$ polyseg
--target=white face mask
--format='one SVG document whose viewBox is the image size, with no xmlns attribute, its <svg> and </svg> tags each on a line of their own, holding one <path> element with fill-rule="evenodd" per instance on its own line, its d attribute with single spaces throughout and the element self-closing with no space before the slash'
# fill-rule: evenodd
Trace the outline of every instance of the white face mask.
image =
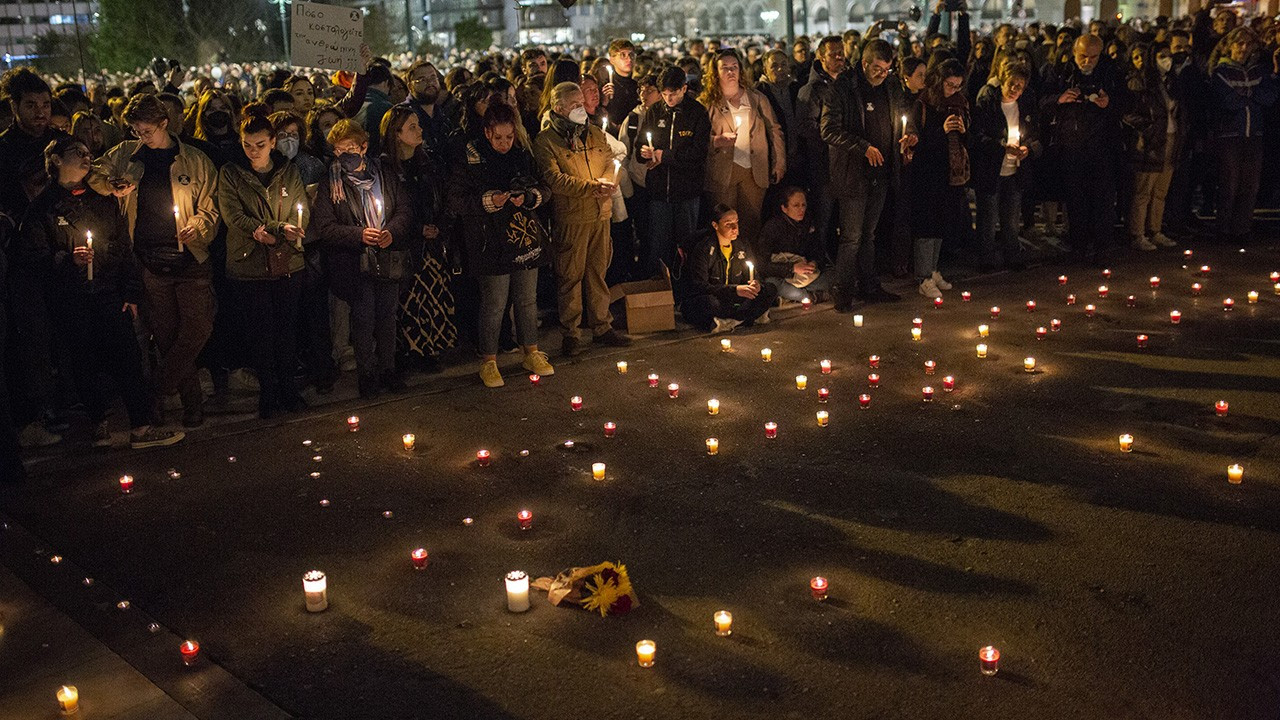
<svg viewBox="0 0 1280 720">
<path fill-rule="evenodd" d="M 570 111 L 568 118 L 577 125 L 585 125 L 588 121 L 588 115 L 584 107 L 577 107 Z"/>
<path fill-rule="evenodd" d="M 289 159 L 294 159 L 299 151 L 300 145 L 300 139 L 291 137 L 277 139 L 277 148 L 283 155 Z"/>
<path fill-rule="evenodd" d="M 1172 69 L 1173 61 L 1171 57 L 1161 57 L 1156 60 L 1157 68 L 1163 73 L 1168 73 Z"/>
</svg>

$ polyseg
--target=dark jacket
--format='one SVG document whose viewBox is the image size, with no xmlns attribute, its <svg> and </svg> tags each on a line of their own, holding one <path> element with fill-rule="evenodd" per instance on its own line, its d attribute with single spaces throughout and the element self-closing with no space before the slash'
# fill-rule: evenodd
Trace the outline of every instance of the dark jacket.
<svg viewBox="0 0 1280 720">
<path fill-rule="evenodd" d="M 1158 172 L 1165 166 L 1166 153 L 1171 152 L 1170 159 L 1179 157 L 1186 134 L 1186 113 L 1179 93 L 1181 89 L 1171 73 L 1161 77 L 1137 73 L 1129 79 L 1129 105 L 1123 117 L 1127 137 L 1126 145 L 1133 167 L 1139 171 Z M 1170 118 L 1174 122 L 1170 133 Z M 1171 141 L 1174 147 L 1167 147 Z"/>
<path fill-rule="evenodd" d="M 1268 59 L 1244 67 L 1224 58 L 1213 70 L 1209 82 L 1212 101 L 1209 115 L 1212 123 L 1210 136 L 1218 138 L 1250 138 L 1263 136 L 1264 111 L 1277 100 L 1277 83 Z"/>
<path fill-rule="evenodd" d="M 450 185 L 450 205 L 461 218 L 469 271 L 473 275 L 502 275 L 517 270 L 543 266 L 550 260 L 547 231 L 541 224 L 536 209 L 551 198 L 551 190 L 537 177 L 532 156 L 527 149 L 515 146 L 505 154 L 496 153 L 485 138 L 467 143 L 463 163 L 456 167 Z M 524 203 L 518 207 L 509 201 L 499 207 L 494 204 L 493 196 L 498 193 L 508 193 L 513 190 L 524 190 Z"/>
<path fill-rule="evenodd" d="M 1083 153 L 1096 160 L 1107 160 L 1120 154 L 1120 119 L 1125 103 L 1125 89 L 1116 81 L 1113 64 L 1103 62 L 1089 75 L 1084 75 L 1072 61 L 1047 89 L 1041 103 L 1043 121 L 1049 129 L 1050 144 L 1069 153 Z M 1082 93 L 1075 103 L 1058 103 L 1060 95 L 1073 87 Z M 1105 91 L 1109 98 L 1108 106 L 1103 109 L 1086 97 Z"/>
<path fill-rule="evenodd" d="M 132 250 L 126 223 L 114 198 L 101 196 L 89 188 L 76 195 L 54 182 L 32 201 L 19 232 L 18 251 L 15 257 L 15 271 L 35 273 L 49 280 L 49 297 L 66 297 L 93 294 L 117 297 L 126 302 L 139 304 L 144 296 L 141 268 Z M 87 281 L 87 268 L 76 265 L 72 259 L 74 247 L 86 245 L 86 232 L 92 232 L 94 256 L 94 281 Z"/>
<path fill-rule="evenodd" d="M 970 153 L 971 184 L 977 192 L 991 192 L 997 188 L 1008 142 L 1008 126 L 1002 107 L 1002 93 L 997 89 L 993 92 L 981 92 L 972 110 L 968 136 Z M 1043 149 L 1038 133 L 1038 109 L 1036 104 L 1025 92 L 1018 100 L 1020 144 L 1029 149 L 1028 157 L 1024 159 L 1014 177 L 1018 178 L 1019 185 L 1024 185 L 1032 175 L 1027 169 L 1030 160 L 1040 155 Z"/>
<path fill-rule="evenodd" d="M 341 299 L 352 303 L 360 276 L 359 258 L 365 247 L 361 237 L 365 226 L 356 216 L 350 205 L 350 197 L 359 192 L 348 184 L 344 189 L 349 200 L 335 205 L 327 181 L 321 183 L 313 206 L 314 214 L 308 224 L 308 235 L 322 244 L 325 263 L 333 292 Z M 394 173 L 383 172 L 380 164 L 370 160 L 372 171 L 380 174 L 385 229 L 391 232 L 393 240 L 388 249 L 416 253 L 421 245 L 422 235 L 413 233 L 413 214 L 410 195 Z"/>
<path fill-rule="evenodd" d="M 614 71 L 613 76 L 614 93 L 610 101 L 605 105 L 610 122 L 610 126 L 616 135 L 618 127 L 624 122 L 627 115 L 636 105 L 639 101 L 639 88 L 634 76 L 626 77 Z M 602 89 L 609 81 L 608 70 L 596 74 Z"/>
<path fill-rule="evenodd" d="M 819 125 L 823 106 L 829 101 L 835 82 L 822 68 L 817 59 L 812 63 L 807 82 L 797 93 L 796 126 L 793 130 L 799 137 L 802 168 L 811 186 L 826 185 L 829 180 L 829 149 L 820 132 Z"/>
<path fill-rule="evenodd" d="M 852 70 L 842 74 L 835 84 L 830 101 L 823 106 L 820 124 L 821 137 L 828 144 L 830 155 L 830 179 L 833 195 L 846 196 L 863 192 L 872 178 L 873 169 L 865 156 L 870 143 L 865 137 L 865 117 L 859 82 L 860 71 Z M 894 144 L 884 156 L 891 186 L 897 182 L 902 164 L 902 155 L 897 150 L 897 143 L 902 136 L 901 122 L 891 122 Z M 891 118 L 898 118 L 906 112 L 902 84 L 886 78 L 885 83 L 890 106 L 889 113 Z"/>
<path fill-rule="evenodd" d="M 789 170 L 794 171 L 794 165 L 798 162 L 800 139 L 797 131 L 799 106 L 798 95 L 801 84 L 793 80 L 785 86 L 780 87 L 763 80 L 756 85 L 769 102 L 781 127 L 785 142 Z"/>
<path fill-rule="evenodd" d="M 778 212 L 763 225 L 758 245 L 761 253 L 761 258 L 757 268 L 762 277 L 790 278 L 794 273 L 793 262 L 772 262 L 772 256 L 777 253 L 787 253 L 801 256 L 814 263 L 821 269 L 831 264 L 823 243 L 811 219 L 807 216 L 803 222 L 796 222 L 784 213 Z"/>
<path fill-rule="evenodd" d="M 640 156 L 641 149 L 646 143 L 646 133 L 652 133 L 654 148 L 663 150 L 662 162 L 647 171 L 645 185 L 652 198 L 671 201 L 697 198 L 702 191 L 703 177 L 711 134 L 710 123 L 706 109 L 686 92 L 684 100 L 675 108 L 669 108 L 663 100 L 655 103 L 642 113 L 638 128 L 631 138 L 633 156 L 638 164 L 647 162 Z"/>
<path fill-rule="evenodd" d="M 695 296 L 714 295 L 729 306 L 746 300 L 737 295 L 736 286 L 748 283 L 749 273 L 746 263 L 753 258 L 746 244 L 735 239 L 729 261 L 725 260 L 716 235 L 713 231 L 709 236 L 699 241 L 690 255 L 685 273 L 687 288 L 686 299 Z"/>
<path fill-rule="evenodd" d="M 240 280 L 271 280 L 268 257 L 274 249 L 289 253 L 289 270 L 290 274 L 302 271 L 304 263 L 303 249 L 284 239 L 284 227 L 287 223 L 301 228 L 311 215 L 311 203 L 295 164 L 276 150 L 271 155 L 272 167 L 265 186 L 244 154 L 223 166 L 219 173 L 218 204 L 227 229 L 227 250 L 226 267 L 228 276 Z M 276 244 L 269 246 L 255 240 L 252 233 L 261 226 L 276 239 Z M 310 243 L 315 240 L 309 235 L 303 242 Z"/>
<path fill-rule="evenodd" d="M 365 102 L 353 119 L 364 127 L 369 135 L 369 143 L 368 152 L 370 156 L 376 156 L 381 148 L 381 122 L 384 115 L 392 106 L 390 98 L 386 92 L 373 88 L 369 88 Z"/>
<path fill-rule="evenodd" d="M 7 213 L 15 224 L 21 221 L 30 200 L 48 180 L 44 168 L 43 151 L 50 142 L 65 134 L 49 126 L 40 136 L 33 136 L 26 133 L 15 123 L 0 133 L 0 164 L 5 176 L 5 181 L 0 183 L 0 212 Z"/>
</svg>

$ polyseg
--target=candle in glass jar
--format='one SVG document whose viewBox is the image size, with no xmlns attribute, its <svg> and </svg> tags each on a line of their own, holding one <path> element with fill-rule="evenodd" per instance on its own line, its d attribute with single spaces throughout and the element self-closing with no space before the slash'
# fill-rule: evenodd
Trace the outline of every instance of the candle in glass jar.
<svg viewBox="0 0 1280 720">
<path fill-rule="evenodd" d="M 980 324 L 978 327 L 978 333 L 980 337 L 988 337 L 990 332 L 989 325 L 985 324 Z"/>
<path fill-rule="evenodd" d="M 67 715 L 77 714 L 79 707 L 79 698 L 78 689 L 74 686 L 69 686 L 63 685 L 56 693 L 56 698 L 62 714 Z"/>
<path fill-rule="evenodd" d="M 1034 357 L 1025 357 L 1024 360 L 1024 372 L 1031 373 L 1035 372 L 1036 365 L 1036 361 Z"/>
<path fill-rule="evenodd" d="M 1229 405 L 1227 401 L 1223 400 L 1220 400 L 1215 403 L 1215 412 L 1218 417 L 1224 417 L 1228 415 Z"/>
<path fill-rule="evenodd" d="M 1256 291 L 1249 291 L 1247 294 L 1247 300 L 1249 304 L 1257 304 L 1259 297 L 1259 293 Z"/>
<path fill-rule="evenodd" d="M 864 319 L 863 315 L 859 314 L 855 314 L 853 317 L 854 327 L 859 328 L 863 327 L 864 323 Z"/>
<path fill-rule="evenodd" d="M 970 291 L 964 291 L 961 293 L 962 301 L 965 302 L 970 302 L 972 298 Z"/>
<path fill-rule="evenodd" d="M 930 386 L 926 386 L 922 388 L 922 402 L 931 402 L 933 398 L 934 393 L 934 389 Z"/>
<path fill-rule="evenodd" d="M 720 408 L 720 402 L 715 398 L 707 400 L 707 411 L 709 415 L 718 415 Z"/>
<path fill-rule="evenodd" d="M 490 464 L 491 458 L 491 454 L 489 450 L 485 449 L 481 449 L 477 451 L 476 456 L 477 462 L 480 467 L 486 467 Z"/>
<path fill-rule="evenodd" d="M 526 509 L 522 509 L 517 514 L 518 525 L 520 530 L 525 531 L 531 529 L 533 522 L 533 517 L 532 512 Z"/>
<path fill-rule="evenodd" d="M 803 375 L 797 375 L 795 378 L 795 382 L 797 390 L 802 390 L 806 389 L 807 385 L 807 376 Z"/>
<path fill-rule="evenodd" d="M 952 392 L 955 387 L 955 380 L 953 376 L 948 375 L 943 378 L 943 390 L 946 392 Z"/>
<path fill-rule="evenodd" d="M 1243 467 L 1238 464 L 1233 464 L 1227 467 L 1227 471 L 1228 479 L 1231 484 L 1241 484 L 1243 477 Z"/>
<path fill-rule="evenodd" d="M 1091 304 L 1087 304 L 1085 307 L 1085 313 L 1086 317 L 1093 317 L 1096 310 L 1095 306 Z"/>
<path fill-rule="evenodd" d="M 993 320 L 998 318 L 1000 314 L 1000 309 L 997 305 L 990 308 L 990 316 Z"/>
<path fill-rule="evenodd" d="M 133 477 L 127 474 L 121 476 L 119 479 L 119 486 L 122 494 L 127 494 L 131 493 L 135 482 Z"/>
<path fill-rule="evenodd" d="M 612 421 L 604 422 L 604 434 L 606 438 L 610 438 L 614 437 L 617 428 L 616 423 Z"/>
<path fill-rule="evenodd" d="M 606 464 L 601 462 L 592 463 L 592 473 L 593 479 L 598 481 L 604 479 L 606 474 Z"/>
<path fill-rule="evenodd" d="M 921 340 L 922 336 L 922 328 L 911 328 L 911 334 L 912 340 L 917 342 Z"/>
<path fill-rule="evenodd" d="M 1102 276 L 1104 279 L 1108 279 L 1112 276 L 1112 271 L 1109 269 L 1104 269 L 1102 272 Z"/>
<path fill-rule="evenodd" d="M 917 317 L 912 319 L 912 326 L 916 328 L 922 328 L 923 324 L 922 318 Z"/>
<path fill-rule="evenodd" d="M 1040 326 L 1035 329 L 1035 336 L 1037 340 L 1044 340 L 1047 335 L 1047 330 L 1044 326 Z"/>
<path fill-rule="evenodd" d="M 1036 301 L 1034 300 L 1027 300 L 1026 306 L 1027 312 L 1034 312 L 1037 306 Z"/>
<path fill-rule="evenodd" d="M 978 358 L 986 358 L 987 354 L 988 348 L 986 344 L 981 343 L 976 346 L 976 353 Z"/>
<path fill-rule="evenodd" d="M 621 360 L 616 363 L 617 370 L 619 374 L 627 374 L 629 367 L 628 362 L 624 360 Z"/>
<path fill-rule="evenodd" d="M 772 350 L 766 347 L 761 349 L 761 357 L 762 361 L 766 363 L 771 362 L 772 356 Z"/>
<path fill-rule="evenodd" d="M 871 355 L 869 358 L 869 367 L 874 368 L 879 368 L 880 358 L 878 355 Z"/>
<path fill-rule="evenodd" d="M 769 421 L 764 424 L 766 439 L 775 439 L 777 436 L 777 422 Z"/>
<path fill-rule="evenodd" d="M 720 342 L 722 352 L 730 352 L 732 348 L 731 340 L 728 338 L 723 338 Z"/>
<path fill-rule="evenodd" d="M 656 643 L 651 640 L 642 640 L 637 643 L 635 647 L 638 663 L 640 667 L 648 668 L 653 666 L 656 652 Z"/>
<path fill-rule="evenodd" d="M 719 448 L 719 442 L 718 438 L 712 437 L 706 439 L 706 447 L 708 455 L 717 455 Z"/>
<path fill-rule="evenodd" d="M 876 373 L 872 373 L 868 375 L 868 383 L 871 388 L 874 388 L 878 386 L 880 380 L 880 376 Z"/>
<path fill-rule="evenodd" d="M 829 412 L 826 410 L 820 410 L 816 412 L 816 420 L 819 427 L 827 427 L 829 422 Z"/>
<path fill-rule="evenodd" d="M 521 613 L 530 609 L 529 594 L 529 580 L 527 572 L 516 570 L 508 572 L 505 576 L 505 583 L 508 611 L 515 613 Z"/>
<path fill-rule="evenodd" d="M 1222 302 L 1224 312 L 1225 311 L 1229 311 L 1233 309 L 1234 305 L 1234 300 L 1231 298 L 1225 298 Z"/>
<path fill-rule="evenodd" d="M 429 565 L 429 556 L 428 551 L 424 548 L 416 548 L 411 553 L 411 562 L 415 570 L 423 570 Z"/>
<path fill-rule="evenodd" d="M 933 305 L 935 310 L 941 308 L 944 302 L 942 297 L 936 297 L 933 301 Z"/>
<path fill-rule="evenodd" d="M 303 575 L 303 584 L 305 604 L 307 612 L 320 612 L 328 608 L 327 595 L 327 579 L 324 572 L 317 570 L 311 570 Z"/>
<path fill-rule="evenodd" d="M 1133 295 L 1128 295 L 1126 298 L 1126 305 L 1129 307 L 1136 307 L 1136 297 Z"/>
<path fill-rule="evenodd" d="M 932 360 L 926 360 L 924 364 L 924 370 L 926 375 L 933 375 L 936 370 L 936 362 Z"/>
<path fill-rule="evenodd" d="M 871 402 L 871 396 L 867 394 L 862 394 L 858 397 L 859 401 L 860 409 L 867 409 Z"/>
<path fill-rule="evenodd" d="M 1270 273 L 1270 279 L 1273 283 L 1280 282 L 1280 271 L 1274 271 Z"/>
<path fill-rule="evenodd" d="M 1197 282 L 1193 283 L 1191 287 L 1192 295 L 1196 296 L 1200 295 L 1202 289 L 1202 285 Z"/>
<path fill-rule="evenodd" d="M 1066 304 L 1070 306 L 1076 304 L 1076 296 L 1073 294 L 1069 294 L 1066 298 Z"/>
<path fill-rule="evenodd" d="M 669 397 L 673 399 L 678 398 L 679 394 L 679 385 L 676 383 L 669 383 L 668 388 Z"/>
<path fill-rule="evenodd" d="M 1170 320 L 1172 324 L 1180 324 L 1181 319 L 1181 315 L 1180 311 L 1175 309 L 1170 312 Z"/>
<path fill-rule="evenodd" d="M 1280 296 L 1280 282 L 1278 282 L 1273 285 L 1273 291 L 1275 295 Z"/>
<path fill-rule="evenodd" d="M 199 656 L 200 646 L 198 642 L 194 640 L 187 640 L 179 645 L 180 654 L 185 666 L 191 666 L 196 662 Z"/>
<path fill-rule="evenodd" d="M 658 387 L 659 380 L 659 376 L 655 373 L 649 374 L 647 379 L 648 381 L 649 387 L 654 388 Z"/>
<path fill-rule="evenodd" d="M 806 311 L 812 308 L 812 300 L 808 296 L 802 297 L 801 303 L 802 311 Z"/>
<path fill-rule="evenodd" d="M 541 376 L 535 373 L 529 375 L 529 379 L 532 386 L 540 386 Z"/>
<path fill-rule="evenodd" d="M 1119 445 L 1122 452 L 1128 453 L 1132 451 L 1134 439 L 1132 435 L 1127 433 L 1119 436 Z"/>
<path fill-rule="evenodd" d="M 1000 655 L 999 650 L 993 646 L 987 646 L 980 649 L 979 654 L 981 673 L 986 676 L 994 676 L 998 671 L 998 666 Z"/>
<path fill-rule="evenodd" d="M 359 430 L 360 422 L 360 417 L 353 415 L 347 418 L 347 425 L 350 432 L 355 432 Z"/>
<path fill-rule="evenodd" d="M 829 388 L 821 387 L 818 391 L 818 399 L 820 403 L 825 403 L 828 401 L 830 394 Z"/>
<path fill-rule="evenodd" d="M 1058 282 L 1060 286 L 1065 286 L 1068 281 L 1068 275 L 1060 275 L 1058 278 Z"/>
<path fill-rule="evenodd" d="M 1157 276 L 1152 276 L 1149 281 L 1151 289 L 1158 289 L 1160 282 L 1160 278 Z"/>
<path fill-rule="evenodd" d="M 1109 293 L 1109 288 L 1105 285 L 1100 285 L 1098 288 L 1098 296 L 1101 298 L 1106 298 Z"/>
<path fill-rule="evenodd" d="M 829 589 L 829 583 L 826 577 L 819 576 L 811 578 L 810 585 L 811 595 L 815 600 L 822 601 L 827 600 Z"/>
<path fill-rule="evenodd" d="M 578 411 L 582 409 L 583 405 L 583 399 L 579 396 L 572 396 L 570 399 L 570 403 L 572 411 Z"/>
<path fill-rule="evenodd" d="M 1206 276 L 1210 273 L 1211 269 L 1209 265 L 1204 265 L 1200 267 L 1200 273 L 1202 276 Z"/>
<path fill-rule="evenodd" d="M 416 436 L 412 433 L 407 433 L 402 436 L 403 447 L 407 451 L 411 451 L 414 449 L 416 442 Z"/>
<path fill-rule="evenodd" d="M 820 363 L 821 374 L 830 374 L 832 370 L 831 360 L 827 359 L 823 359 Z"/>
<path fill-rule="evenodd" d="M 1145 334 L 1138 334 L 1136 338 L 1137 346 L 1140 348 L 1147 348 L 1149 337 Z"/>
<path fill-rule="evenodd" d="M 1060 319 L 1055 319 L 1051 320 L 1050 328 L 1052 332 L 1057 332 L 1061 330 L 1062 324 Z"/>
<path fill-rule="evenodd" d="M 713 614 L 713 620 L 717 637 L 726 637 L 731 634 L 733 618 L 731 612 L 724 610 L 720 610 Z"/>
</svg>

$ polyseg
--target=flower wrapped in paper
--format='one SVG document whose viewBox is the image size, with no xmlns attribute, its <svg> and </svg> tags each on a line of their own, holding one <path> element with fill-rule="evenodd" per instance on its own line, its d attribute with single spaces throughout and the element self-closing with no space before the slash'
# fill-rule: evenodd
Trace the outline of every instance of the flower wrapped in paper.
<svg viewBox="0 0 1280 720">
<path fill-rule="evenodd" d="M 593 566 L 570 568 L 553 577 L 538 578 L 531 586 L 546 591 L 553 606 L 565 603 L 577 605 L 585 609 L 599 612 L 603 616 L 625 614 L 638 605 L 638 599 L 631 584 L 625 567 L 622 563 L 604 562 Z"/>
</svg>

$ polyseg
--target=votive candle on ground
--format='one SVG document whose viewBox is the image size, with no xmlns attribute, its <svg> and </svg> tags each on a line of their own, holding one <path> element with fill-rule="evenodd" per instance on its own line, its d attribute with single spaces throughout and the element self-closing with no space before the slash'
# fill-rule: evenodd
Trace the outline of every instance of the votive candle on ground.
<svg viewBox="0 0 1280 720">
<path fill-rule="evenodd" d="M 863 327 L 864 323 L 864 317 L 860 314 L 856 314 L 853 317 L 854 328 L 859 328 Z"/>
<path fill-rule="evenodd" d="M 926 386 L 922 388 L 922 402 L 931 402 L 933 398 L 934 393 L 934 389 L 930 386 Z"/>
<path fill-rule="evenodd" d="M 944 302 L 943 297 L 936 297 L 933 301 L 933 305 L 935 310 L 941 308 Z"/>
<path fill-rule="evenodd" d="M 198 642 L 194 640 L 187 640 L 180 644 L 179 649 L 184 665 L 189 666 L 193 665 L 198 659 L 200 650 L 200 646 Z"/>
<path fill-rule="evenodd" d="M 926 360 L 924 364 L 924 370 L 926 375 L 931 375 L 935 374 L 936 368 L 936 362 L 932 360 Z"/>
<path fill-rule="evenodd" d="M 1215 403 L 1215 412 L 1218 417 L 1224 417 L 1228 415 L 1229 403 L 1224 400 L 1220 400 Z"/>
<path fill-rule="evenodd" d="M 477 451 L 476 456 L 477 462 L 480 467 L 486 467 L 490 464 L 491 458 L 491 454 L 489 450 L 485 449 L 481 449 Z"/>
<path fill-rule="evenodd" d="M 1273 291 L 1275 295 L 1280 296 L 1280 282 L 1278 282 L 1273 285 Z"/>
<path fill-rule="evenodd" d="M 604 479 L 606 474 L 606 464 L 601 462 L 592 463 L 592 473 L 593 479 L 598 481 Z"/>
<path fill-rule="evenodd" d="M 874 388 L 878 386 L 880 380 L 880 376 L 876 373 L 872 373 L 868 375 L 868 381 L 869 387 Z"/>
<path fill-rule="evenodd" d="M 1106 298 L 1109 293 L 1109 288 L 1105 285 L 1100 285 L 1098 288 L 1098 296 L 1101 298 Z"/>
<path fill-rule="evenodd" d="M 1228 479 L 1231 484 L 1241 484 L 1243 477 L 1243 467 L 1238 464 L 1233 464 L 1227 467 L 1227 473 Z"/>
<path fill-rule="evenodd" d="M 976 346 L 976 351 L 977 357 L 981 359 L 987 357 L 987 353 L 988 349 L 987 345 L 981 343 Z"/>
<path fill-rule="evenodd" d="M 713 620 L 717 637 L 726 637 L 730 635 L 732 631 L 733 616 L 729 611 L 721 610 L 713 614 Z"/>
<path fill-rule="evenodd" d="M 540 386 L 541 376 L 535 373 L 529 375 L 529 379 L 532 386 Z"/>
<path fill-rule="evenodd" d="M 820 403 L 825 403 L 828 401 L 830 394 L 829 388 L 821 387 L 818 391 L 818 399 Z"/>
<path fill-rule="evenodd" d="M 806 311 L 812 308 L 812 300 L 807 296 L 802 298 L 801 302 L 802 310 Z"/>
<path fill-rule="evenodd" d="M 1085 313 L 1086 317 L 1093 317 L 1096 310 L 1095 306 L 1091 304 L 1087 304 L 1085 307 Z"/>
<path fill-rule="evenodd" d="M 980 649 L 979 654 L 981 673 L 986 676 L 994 676 L 998 671 L 998 666 L 1000 655 L 999 650 L 993 646 L 987 646 Z"/>
<path fill-rule="evenodd" d="M 923 328 L 923 322 L 922 318 L 917 317 L 912 319 L 912 326 L 916 328 Z"/>
<path fill-rule="evenodd" d="M 1066 304 L 1069 306 L 1076 304 L 1076 296 L 1073 294 L 1069 294 L 1066 298 Z"/>
<path fill-rule="evenodd" d="M 921 340 L 922 336 L 922 328 L 911 328 L 911 334 L 912 340 L 917 342 Z"/>
<path fill-rule="evenodd" d="M 948 375 L 944 377 L 942 381 L 943 385 L 943 390 L 946 392 L 953 392 L 955 385 L 955 380 L 953 376 Z"/>
<path fill-rule="evenodd" d="M 874 368 L 879 368 L 880 358 L 878 355 L 870 355 L 869 358 L 869 367 Z"/>
<path fill-rule="evenodd" d="M 718 415 L 720 407 L 720 403 L 718 399 L 712 398 L 707 401 L 707 411 L 709 415 Z"/>
<path fill-rule="evenodd" d="M 1270 273 L 1269 279 L 1274 283 L 1280 281 L 1280 271 L 1274 271 Z"/>
<path fill-rule="evenodd" d="M 732 348 L 731 340 L 728 338 L 724 338 L 720 340 L 721 350 L 723 352 L 730 352 Z"/>
<path fill-rule="evenodd" d="M 1040 326 L 1035 329 L 1035 336 L 1037 340 L 1043 340 L 1047 335 L 1047 330 L 1044 326 Z"/>
<path fill-rule="evenodd" d="M 980 337 L 988 337 L 990 332 L 989 325 L 985 324 L 980 324 L 978 327 L 978 333 Z"/>
<path fill-rule="evenodd" d="M 964 291 L 961 293 L 962 301 L 965 302 L 970 302 L 972 297 L 970 291 Z"/>
<path fill-rule="evenodd" d="M 1149 281 L 1151 289 L 1158 289 L 1160 284 L 1160 278 L 1157 276 L 1152 276 Z"/>
<path fill-rule="evenodd" d="M 637 642 L 635 647 L 638 663 L 640 667 L 648 668 L 653 666 L 656 652 L 656 643 L 651 640 L 642 640 Z"/>
<path fill-rule="evenodd" d="M 823 359 L 820 363 L 821 374 L 831 374 L 832 368 L 831 361 L 827 359 Z"/>
<path fill-rule="evenodd" d="M 1172 324 L 1180 324 L 1182 313 L 1178 310 L 1171 310 L 1170 313 L 1170 320 Z"/>
<path fill-rule="evenodd" d="M 415 570 L 423 570 L 429 565 L 429 552 L 424 548 L 417 548 L 411 552 L 411 561 Z"/>
<path fill-rule="evenodd" d="M 819 427 L 827 427 L 829 423 L 829 414 L 827 410 L 820 410 L 816 412 L 816 420 Z"/>
<path fill-rule="evenodd" d="M 618 374 L 627 374 L 629 367 L 628 362 L 623 360 L 616 363 Z"/>
<path fill-rule="evenodd" d="M 803 375 L 797 375 L 795 378 L 795 382 L 797 390 L 802 390 L 806 389 L 807 385 L 807 376 Z"/>
<path fill-rule="evenodd" d="M 713 437 L 706 439 L 707 455 L 717 455 L 719 448 L 719 442 L 718 438 Z"/>
<path fill-rule="evenodd" d="M 1259 293 L 1256 291 L 1249 291 L 1247 295 L 1247 300 L 1249 304 L 1257 304 L 1259 297 Z"/>
<path fill-rule="evenodd" d="M 820 576 L 816 576 L 811 579 L 810 584 L 811 595 L 815 600 L 822 601 L 826 600 L 828 596 L 829 584 L 827 578 Z"/>
<path fill-rule="evenodd" d="M 1134 440 L 1132 435 L 1127 433 L 1119 436 L 1119 444 L 1121 451 L 1127 453 L 1132 452 L 1133 444 Z"/>
<path fill-rule="evenodd" d="M 1145 334 L 1140 334 L 1136 336 L 1137 347 L 1142 348 L 1147 348 L 1149 337 Z"/>
<path fill-rule="evenodd" d="M 1102 277 L 1105 279 L 1109 279 L 1113 273 L 1109 268 L 1102 270 Z"/>
<path fill-rule="evenodd" d="M 1037 305 L 1035 300 L 1027 300 L 1026 306 L 1027 312 L 1034 312 L 1037 306 Z"/>
<path fill-rule="evenodd" d="M 508 611 L 516 613 L 521 613 L 530 609 L 529 586 L 529 576 L 523 571 L 515 570 L 507 573 L 505 577 L 505 583 Z"/>
<path fill-rule="evenodd" d="M 1136 297 L 1133 295 L 1128 295 L 1126 298 L 1126 305 L 1129 307 L 1136 307 Z"/>
<path fill-rule="evenodd" d="M 1058 282 L 1060 286 L 1065 286 L 1068 281 L 1068 275 L 1060 275 L 1058 278 Z"/>
<path fill-rule="evenodd" d="M 581 396 L 575 396 L 570 397 L 570 403 L 572 411 L 578 411 L 582 409 L 583 405 L 583 400 Z"/>
<path fill-rule="evenodd" d="M 669 383 L 668 388 L 669 398 L 678 398 L 680 386 L 676 383 Z"/>
<path fill-rule="evenodd" d="M 606 438 L 611 438 L 615 435 L 617 426 L 615 422 L 609 421 L 604 424 L 604 434 Z"/>
<path fill-rule="evenodd" d="M 129 494 L 132 490 L 135 482 L 133 476 L 125 474 L 119 478 L 119 486 L 122 494 Z"/>
<path fill-rule="evenodd" d="M 56 698 L 62 714 L 67 715 L 77 714 L 79 707 L 79 698 L 78 689 L 74 686 L 63 685 L 56 693 Z"/>
<path fill-rule="evenodd" d="M 1192 284 L 1191 289 L 1192 295 L 1196 295 L 1196 296 L 1200 295 L 1202 289 L 1202 285 L 1197 282 Z"/>
<path fill-rule="evenodd" d="M 414 449 L 416 442 L 416 436 L 412 433 L 405 433 L 402 437 L 403 446 L 406 451 L 411 451 Z"/>
<path fill-rule="evenodd" d="M 1211 269 L 1209 265 L 1204 265 L 1200 267 L 1200 273 L 1202 276 L 1206 276 L 1210 273 Z"/>
<path fill-rule="evenodd" d="M 1034 357 L 1025 357 L 1024 360 L 1024 372 L 1031 373 L 1035 372 L 1036 365 L 1036 361 Z"/>
<path fill-rule="evenodd" d="M 867 394 L 861 394 L 859 397 L 860 408 L 864 410 L 868 408 L 871 402 L 871 396 Z"/>
<path fill-rule="evenodd" d="M 1234 306 L 1234 299 L 1227 297 L 1222 302 L 1223 310 L 1228 311 L 1232 310 Z"/>
<path fill-rule="evenodd" d="M 357 416 L 353 415 L 347 418 L 347 425 L 350 432 L 355 432 L 359 430 L 360 418 Z"/>
<path fill-rule="evenodd" d="M 654 388 L 658 387 L 659 380 L 659 376 L 655 373 L 650 373 L 647 378 L 649 387 Z"/>
<path fill-rule="evenodd" d="M 327 593 L 327 579 L 324 572 L 317 570 L 311 570 L 304 574 L 303 583 L 305 606 L 308 612 L 321 612 L 328 608 Z"/>
<path fill-rule="evenodd" d="M 764 424 L 766 439 L 775 439 L 777 436 L 777 422 L 769 421 Z"/>
<path fill-rule="evenodd" d="M 517 517 L 518 525 L 520 530 L 525 531 L 531 529 L 533 522 L 533 514 L 528 509 L 523 509 L 518 512 Z"/>
<path fill-rule="evenodd" d="M 771 362 L 772 356 L 772 350 L 766 347 L 761 349 L 761 357 L 762 361 L 767 363 Z"/>
<path fill-rule="evenodd" d="M 1051 331 L 1056 332 L 1060 331 L 1062 324 L 1060 319 L 1051 319 L 1051 323 L 1050 327 Z"/>
<path fill-rule="evenodd" d="M 1000 314 L 1000 309 L 997 305 L 990 308 L 990 315 L 991 319 L 997 319 Z"/>
</svg>

